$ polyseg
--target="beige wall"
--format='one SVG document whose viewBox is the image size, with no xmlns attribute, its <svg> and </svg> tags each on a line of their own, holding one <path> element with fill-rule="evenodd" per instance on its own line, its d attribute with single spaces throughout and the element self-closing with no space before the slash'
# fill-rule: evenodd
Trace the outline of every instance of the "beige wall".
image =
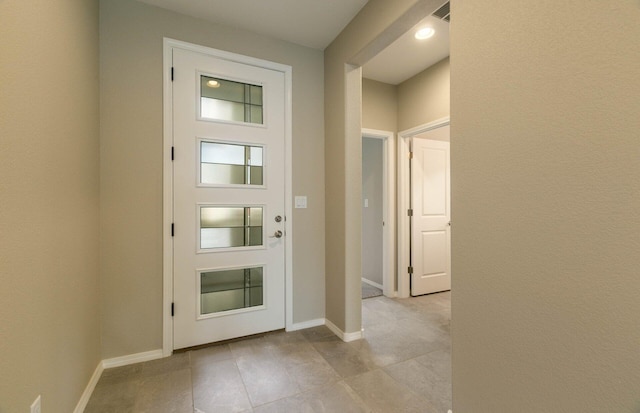
<svg viewBox="0 0 640 413">
<path fill-rule="evenodd" d="M 0 1 L 0 152 L 3 158 L 0 164 L 0 304 L 0 412 L 26 412 L 37 396 L 42 395 L 42 412 L 65 413 L 72 412 L 101 358 L 98 307 L 98 209 L 99 205 L 98 152 L 98 1 L 74 0 L 62 1 Z"/>
<path fill-rule="evenodd" d="M 162 348 L 162 64 L 163 36 L 290 65 L 293 69 L 293 189 L 294 195 L 308 195 L 308 208 L 294 210 L 293 223 L 294 250 L 293 255 L 294 322 L 301 322 L 324 317 L 324 191 L 323 58 L 322 52 L 209 23 L 129 0 L 101 1 L 101 186 L 102 194 L 101 231 L 103 357 L 108 358 Z"/>
<path fill-rule="evenodd" d="M 501 2 L 478 0 L 473 2 L 453 1 L 451 35 L 452 128 L 453 314 L 453 412 L 640 412 L 640 161 L 640 119 L 638 115 L 640 90 L 640 6 L 637 1 L 611 0 L 604 9 L 601 2 L 556 2 L 551 10 L 545 2 Z"/>
<path fill-rule="evenodd" d="M 397 131 L 398 115 L 398 98 L 396 86 L 369 79 L 362 78 L 362 126 L 363 128 L 395 132 Z"/>
<path fill-rule="evenodd" d="M 403 131 L 450 116 L 450 67 L 449 58 L 446 58 L 409 79 L 396 86 L 368 79 L 363 79 L 362 86 L 362 127 L 366 128 L 393 131 Z"/>
<path fill-rule="evenodd" d="M 419 74 L 398 85 L 397 90 L 398 119 L 397 124 L 398 131 L 404 131 L 446 117 L 450 116 L 450 67 L 449 58 L 445 58 Z"/>
</svg>

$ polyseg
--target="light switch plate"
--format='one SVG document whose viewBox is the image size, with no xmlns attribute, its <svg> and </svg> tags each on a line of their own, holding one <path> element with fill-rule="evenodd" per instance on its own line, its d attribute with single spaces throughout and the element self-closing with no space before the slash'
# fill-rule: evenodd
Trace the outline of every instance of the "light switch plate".
<svg viewBox="0 0 640 413">
<path fill-rule="evenodd" d="M 295 208 L 307 208 L 307 197 L 305 196 L 295 196 Z"/>
</svg>

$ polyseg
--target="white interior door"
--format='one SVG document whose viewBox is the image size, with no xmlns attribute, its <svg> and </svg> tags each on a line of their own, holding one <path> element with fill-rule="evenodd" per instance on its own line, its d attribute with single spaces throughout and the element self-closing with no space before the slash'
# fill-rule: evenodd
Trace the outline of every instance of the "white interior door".
<svg viewBox="0 0 640 413">
<path fill-rule="evenodd" d="M 173 181 L 174 238 L 173 249 L 174 323 L 173 348 L 177 349 L 284 328 L 285 324 L 285 247 L 284 243 L 285 183 L 285 73 L 180 49 L 173 49 L 173 135 L 174 143 Z"/>
<path fill-rule="evenodd" d="M 412 146 L 413 157 L 411 164 L 412 209 L 413 213 L 411 220 L 411 263 L 413 270 L 411 277 L 411 295 L 414 296 L 450 290 L 451 286 L 450 210 L 450 190 L 449 141 L 430 140 L 428 137 L 448 139 L 449 125 L 427 132 L 413 139 Z"/>
</svg>

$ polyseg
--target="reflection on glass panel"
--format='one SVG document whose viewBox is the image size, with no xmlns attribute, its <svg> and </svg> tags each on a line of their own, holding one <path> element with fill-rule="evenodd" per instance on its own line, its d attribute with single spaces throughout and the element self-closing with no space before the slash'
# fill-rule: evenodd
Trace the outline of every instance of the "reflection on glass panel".
<svg viewBox="0 0 640 413">
<path fill-rule="evenodd" d="M 201 210 L 201 227 L 206 228 L 242 227 L 245 225 L 245 208 L 239 207 L 203 207 Z"/>
<path fill-rule="evenodd" d="M 201 99 L 201 117 L 209 119 L 250 123 L 259 124 L 263 124 L 263 105 L 262 86 L 254 85 L 201 75 L 200 83 Z"/>
<path fill-rule="evenodd" d="M 262 231 L 263 223 L 263 207 L 235 207 L 207 206 L 205 207 L 200 207 L 200 249 L 230 248 L 248 246 L 259 246 L 263 245 L 263 235 Z"/>
<path fill-rule="evenodd" d="M 245 229 L 242 227 L 238 228 L 201 228 L 201 249 L 227 248 L 234 247 L 240 247 L 245 246 Z"/>
<path fill-rule="evenodd" d="M 201 182 L 205 184 L 230 184 L 241 185 L 245 184 L 245 180 L 246 168 L 243 166 L 235 165 L 213 164 L 201 163 Z M 251 182 L 252 185 L 257 183 Z M 260 181 L 257 185 L 261 185 Z"/>
<path fill-rule="evenodd" d="M 201 98 L 201 115 L 203 118 L 227 120 L 241 122 L 245 122 L 245 106 L 240 103 L 203 98 Z"/>
<path fill-rule="evenodd" d="M 250 184 L 253 185 L 262 185 L 263 183 L 263 169 L 261 166 L 257 167 L 250 166 Z"/>
<path fill-rule="evenodd" d="M 250 227 L 249 230 L 250 234 L 249 239 L 250 246 L 258 246 L 262 245 L 262 226 L 258 226 L 260 227 Z"/>
<path fill-rule="evenodd" d="M 205 163 L 230 164 L 233 165 L 245 165 L 245 146 L 241 145 L 228 144 L 212 142 L 201 142 L 201 161 Z"/>
<path fill-rule="evenodd" d="M 249 165 L 254 166 L 263 166 L 263 148 L 261 147 L 250 147 L 250 152 Z"/>
<path fill-rule="evenodd" d="M 260 226 L 261 228 L 263 220 L 262 212 L 263 212 L 261 207 L 253 207 L 249 208 L 249 217 L 248 226 L 255 227 Z"/>
<path fill-rule="evenodd" d="M 246 308 L 262 305 L 264 301 L 263 296 L 263 267 L 254 267 L 252 268 L 211 271 L 200 273 L 200 292 L 201 290 L 200 311 L 201 315 Z"/>
<path fill-rule="evenodd" d="M 250 106 L 250 110 L 249 114 L 251 123 L 262 124 L 263 122 L 263 111 L 261 106 L 252 106 L 254 105 Z"/>
<path fill-rule="evenodd" d="M 200 148 L 200 161 L 201 165 L 200 182 L 204 184 L 227 185 L 263 185 L 263 175 L 262 166 L 264 162 L 263 156 L 264 152 L 263 147 L 258 146 L 254 146 L 201 141 Z"/>
</svg>

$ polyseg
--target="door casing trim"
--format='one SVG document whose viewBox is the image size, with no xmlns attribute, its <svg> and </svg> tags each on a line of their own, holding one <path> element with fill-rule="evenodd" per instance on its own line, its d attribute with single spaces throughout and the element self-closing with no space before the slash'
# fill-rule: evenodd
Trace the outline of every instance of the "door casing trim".
<svg viewBox="0 0 640 413">
<path fill-rule="evenodd" d="M 164 357 L 170 356 L 173 351 L 173 318 L 171 314 L 171 308 L 173 300 L 173 239 L 171 233 L 171 225 L 173 221 L 173 172 L 171 156 L 173 141 L 173 102 L 171 73 L 172 63 L 172 49 L 181 49 L 208 55 L 217 58 L 277 71 L 282 72 L 285 78 L 285 172 L 285 214 L 286 218 L 284 223 L 285 237 L 285 328 L 290 331 L 293 326 L 293 311 L 292 304 L 293 300 L 292 279 L 293 260 L 292 253 L 293 237 L 292 188 L 292 67 L 287 65 L 272 62 L 164 37 L 163 42 L 163 225 L 163 306 L 162 312 L 163 322 L 163 341 L 162 352 Z"/>
<path fill-rule="evenodd" d="M 435 129 L 445 126 L 450 125 L 450 117 L 446 117 L 398 133 L 398 148 L 397 152 L 398 160 L 398 212 L 397 233 L 398 251 L 397 255 L 398 265 L 398 297 L 407 299 L 410 295 L 410 276 L 408 272 L 408 268 L 410 264 L 410 218 L 406 212 L 410 207 L 410 195 L 411 191 L 410 182 L 410 161 L 408 155 L 411 150 L 411 141 L 414 136 Z"/>
</svg>

